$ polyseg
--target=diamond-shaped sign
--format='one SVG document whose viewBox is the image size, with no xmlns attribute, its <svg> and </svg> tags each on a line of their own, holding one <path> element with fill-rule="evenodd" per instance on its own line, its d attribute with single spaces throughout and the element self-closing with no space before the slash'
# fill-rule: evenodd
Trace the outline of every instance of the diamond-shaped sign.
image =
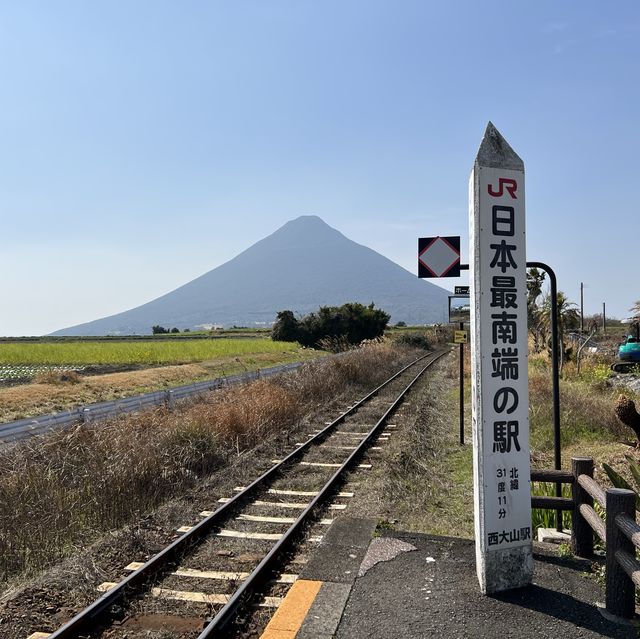
<svg viewBox="0 0 640 639">
<path fill-rule="evenodd" d="M 418 278 L 460 277 L 460 236 L 448 236 L 444 237 L 438 236 L 437 237 L 421 238 L 418 239 Z"/>
</svg>

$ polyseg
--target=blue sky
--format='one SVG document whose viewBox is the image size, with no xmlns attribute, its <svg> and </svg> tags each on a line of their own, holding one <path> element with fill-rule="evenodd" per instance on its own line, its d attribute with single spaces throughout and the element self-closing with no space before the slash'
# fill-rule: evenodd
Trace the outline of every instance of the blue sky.
<svg viewBox="0 0 640 639">
<path fill-rule="evenodd" d="M 221 264 L 299 214 L 316 214 L 347 236 L 378 251 L 415 273 L 417 236 L 463 235 L 463 252 L 468 250 L 468 177 L 486 122 L 491 119 L 526 163 L 527 178 L 528 259 L 549 262 L 557 271 L 560 289 L 578 302 L 580 281 L 585 281 L 585 312 L 599 312 L 605 300 L 609 314 L 621 317 L 640 295 L 638 175 L 640 140 L 640 5 L 634 0 L 615 2 L 451 2 L 354 0 L 288 1 L 4 1 L 0 1 L 0 203 L 2 222 L 0 334 L 40 334 L 137 306 Z M 440 280 L 447 288 L 464 281 Z"/>
</svg>

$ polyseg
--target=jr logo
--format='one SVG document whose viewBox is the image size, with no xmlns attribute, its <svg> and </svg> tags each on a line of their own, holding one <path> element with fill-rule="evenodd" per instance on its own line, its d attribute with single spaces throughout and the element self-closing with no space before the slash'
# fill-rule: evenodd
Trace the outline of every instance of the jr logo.
<svg viewBox="0 0 640 639">
<path fill-rule="evenodd" d="M 488 185 L 488 192 L 490 196 L 497 197 L 502 197 L 505 189 L 510 196 L 514 199 L 517 199 L 516 193 L 517 189 L 517 185 L 516 180 L 508 178 L 498 178 L 498 188 L 495 192 L 491 184 Z"/>
</svg>

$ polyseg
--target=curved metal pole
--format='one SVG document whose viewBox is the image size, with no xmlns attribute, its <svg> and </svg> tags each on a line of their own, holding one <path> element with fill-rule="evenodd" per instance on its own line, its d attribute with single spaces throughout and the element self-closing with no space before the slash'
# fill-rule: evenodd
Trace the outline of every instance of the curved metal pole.
<svg viewBox="0 0 640 639">
<path fill-rule="evenodd" d="M 527 267 L 541 269 L 548 274 L 550 283 L 551 305 L 552 354 L 552 381 L 553 403 L 554 449 L 554 455 L 555 469 L 560 470 L 561 466 L 560 408 L 559 379 L 559 332 L 557 298 L 557 279 L 555 273 L 551 267 L 542 262 L 527 262 Z M 556 530 L 561 533 L 563 529 L 562 522 L 562 513 L 559 509 L 556 513 Z M 556 483 L 556 497 L 562 497 L 562 487 L 560 483 Z"/>
<path fill-rule="evenodd" d="M 547 264 L 540 262 L 527 262 L 527 267 L 541 269 L 548 274 L 550 282 L 551 306 L 552 354 L 552 370 L 553 404 L 554 444 L 555 466 L 555 470 L 561 470 L 560 425 L 559 375 L 559 340 L 558 319 L 557 296 L 557 281 L 555 273 Z"/>
</svg>

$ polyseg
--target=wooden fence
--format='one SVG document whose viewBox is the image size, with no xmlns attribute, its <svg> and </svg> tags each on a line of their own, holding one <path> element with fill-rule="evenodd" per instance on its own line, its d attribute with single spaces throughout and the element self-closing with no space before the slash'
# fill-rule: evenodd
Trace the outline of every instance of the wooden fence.
<svg viewBox="0 0 640 639">
<path fill-rule="evenodd" d="M 594 542 L 594 533 L 602 540 L 606 549 L 606 571 L 605 594 L 606 610 L 613 615 L 625 618 L 633 618 L 635 611 L 635 587 L 640 588 L 640 563 L 636 558 L 636 549 L 640 547 L 640 527 L 636 522 L 636 495 L 633 491 L 614 488 L 605 490 L 593 479 L 594 463 L 592 458 L 572 458 L 572 472 L 552 470 L 531 470 L 531 482 L 551 482 L 572 485 L 572 498 L 531 496 L 531 504 L 533 508 L 551 509 L 557 511 L 571 511 L 572 522 L 571 547 L 575 555 L 587 558 L 593 556 Z M 598 504 L 601 510 L 606 513 L 606 523 L 596 510 L 593 504 Z"/>
</svg>

